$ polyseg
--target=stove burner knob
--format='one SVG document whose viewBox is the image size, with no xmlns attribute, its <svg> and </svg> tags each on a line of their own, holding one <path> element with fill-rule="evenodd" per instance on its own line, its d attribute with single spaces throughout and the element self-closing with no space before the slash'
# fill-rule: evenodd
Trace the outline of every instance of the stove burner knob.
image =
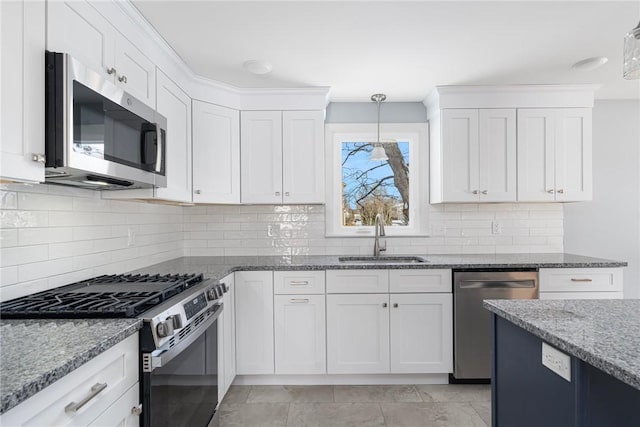
<svg viewBox="0 0 640 427">
<path fill-rule="evenodd" d="M 168 321 L 170 322 L 164 321 L 166 322 L 159 322 L 156 327 L 156 332 L 158 336 L 158 337 L 162 338 L 167 337 L 173 334 L 173 322 Z"/>
<path fill-rule="evenodd" d="M 169 316 L 166 320 L 167 322 L 171 322 L 174 329 L 179 329 L 183 327 L 182 317 L 178 314 L 177 314 Z"/>
<path fill-rule="evenodd" d="M 222 289 L 223 287 L 223 292 L 226 293 L 229 291 L 229 287 L 227 283 L 221 283 Z"/>
<path fill-rule="evenodd" d="M 218 295 L 218 298 L 222 298 L 224 293 L 224 286 L 220 284 L 219 284 L 215 286 L 217 295 Z"/>
<path fill-rule="evenodd" d="M 217 293 L 214 287 L 211 288 L 206 291 L 207 299 L 210 301 L 215 301 L 217 298 Z"/>
</svg>

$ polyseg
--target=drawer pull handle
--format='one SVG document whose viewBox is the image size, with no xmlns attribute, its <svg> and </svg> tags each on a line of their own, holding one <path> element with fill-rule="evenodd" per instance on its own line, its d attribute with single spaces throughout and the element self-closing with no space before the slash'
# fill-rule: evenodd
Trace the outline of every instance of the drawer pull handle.
<svg viewBox="0 0 640 427">
<path fill-rule="evenodd" d="M 292 286 L 305 286 L 309 285 L 309 281 L 291 281 L 288 283 Z"/>
<path fill-rule="evenodd" d="M 593 280 L 589 278 L 571 278 L 571 281 L 574 282 L 592 282 Z"/>
<path fill-rule="evenodd" d="M 90 394 L 83 399 L 79 403 L 72 402 L 65 407 L 65 412 L 70 413 L 75 413 L 79 410 L 90 401 L 98 395 L 102 391 L 107 388 L 107 383 L 97 383 L 92 386 Z"/>
<path fill-rule="evenodd" d="M 293 298 L 295 299 L 290 299 L 290 303 L 308 303 L 309 301 L 309 299 L 307 298 L 299 298 L 297 299 Z"/>
</svg>

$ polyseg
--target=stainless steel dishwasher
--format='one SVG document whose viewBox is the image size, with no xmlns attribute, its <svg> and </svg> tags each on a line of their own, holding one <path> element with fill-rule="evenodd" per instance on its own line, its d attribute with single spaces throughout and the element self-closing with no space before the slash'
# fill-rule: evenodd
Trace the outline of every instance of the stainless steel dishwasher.
<svg viewBox="0 0 640 427">
<path fill-rule="evenodd" d="M 465 380 L 485 380 L 491 378 L 491 319 L 490 312 L 482 307 L 482 301 L 486 299 L 537 299 L 539 294 L 538 279 L 538 271 L 510 271 L 474 271 L 454 272 L 453 276 L 454 312 L 454 370 L 453 377 L 454 381 Z"/>
</svg>

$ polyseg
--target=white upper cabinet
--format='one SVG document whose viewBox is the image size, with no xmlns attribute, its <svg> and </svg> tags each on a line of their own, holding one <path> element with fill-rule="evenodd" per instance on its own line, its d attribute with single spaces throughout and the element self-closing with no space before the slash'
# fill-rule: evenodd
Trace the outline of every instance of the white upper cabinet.
<svg viewBox="0 0 640 427">
<path fill-rule="evenodd" d="M 119 32 L 88 2 L 75 0 L 76 1 L 53 1 L 47 3 L 47 50 L 67 53 L 88 67 L 98 72 L 124 90 L 150 106 L 155 108 L 155 64 Z"/>
<path fill-rule="evenodd" d="M 166 169 L 167 179 L 167 188 L 155 188 L 155 197 L 160 199 L 188 203 L 192 201 L 191 147 L 191 99 L 171 80 L 158 69 L 157 88 L 157 111 L 167 119 Z"/>
<path fill-rule="evenodd" d="M 241 116 L 241 197 L 242 203 L 282 203 L 282 113 L 278 111 L 242 111 Z"/>
<path fill-rule="evenodd" d="M 515 166 L 516 144 L 516 118 L 515 109 L 447 109 L 441 111 L 441 124 L 433 129 L 441 129 L 441 134 L 432 131 L 432 144 L 437 144 L 441 146 L 431 152 L 436 154 L 432 159 L 432 163 L 438 163 L 434 169 L 442 171 L 439 176 L 431 177 L 437 187 L 432 193 L 431 198 L 432 203 L 449 202 L 504 202 L 516 200 L 516 177 Z"/>
<path fill-rule="evenodd" d="M 32 182 L 44 182 L 44 164 L 33 160 L 33 155 L 44 154 L 44 57 L 45 35 L 45 1 L 1 1 L 0 6 L 0 94 L 0 177 L 9 180 Z"/>
<path fill-rule="evenodd" d="M 324 116 L 322 111 L 242 111 L 241 116 L 241 203 L 322 203 L 324 199 L 324 128 L 323 124 Z"/>
<path fill-rule="evenodd" d="M 240 124 L 239 111 L 199 101 L 193 100 L 193 202 L 198 203 L 221 203 L 240 204 Z"/>
<path fill-rule="evenodd" d="M 565 109 L 518 109 L 518 201 L 571 201 L 590 200 L 592 196 L 592 183 L 591 108 L 569 108 Z"/>
</svg>

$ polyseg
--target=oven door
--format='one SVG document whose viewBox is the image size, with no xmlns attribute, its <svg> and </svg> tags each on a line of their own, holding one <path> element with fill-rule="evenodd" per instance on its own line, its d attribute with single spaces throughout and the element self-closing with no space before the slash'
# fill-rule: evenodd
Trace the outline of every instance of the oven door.
<svg viewBox="0 0 640 427">
<path fill-rule="evenodd" d="M 142 373 L 142 425 L 149 427 L 206 427 L 213 417 L 218 401 L 217 320 L 222 310 L 222 305 L 218 310 L 210 316 L 178 344 L 166 351 L 153 357 L 153 365 L 162 365 L 149 372 Z"/>
</svg>

